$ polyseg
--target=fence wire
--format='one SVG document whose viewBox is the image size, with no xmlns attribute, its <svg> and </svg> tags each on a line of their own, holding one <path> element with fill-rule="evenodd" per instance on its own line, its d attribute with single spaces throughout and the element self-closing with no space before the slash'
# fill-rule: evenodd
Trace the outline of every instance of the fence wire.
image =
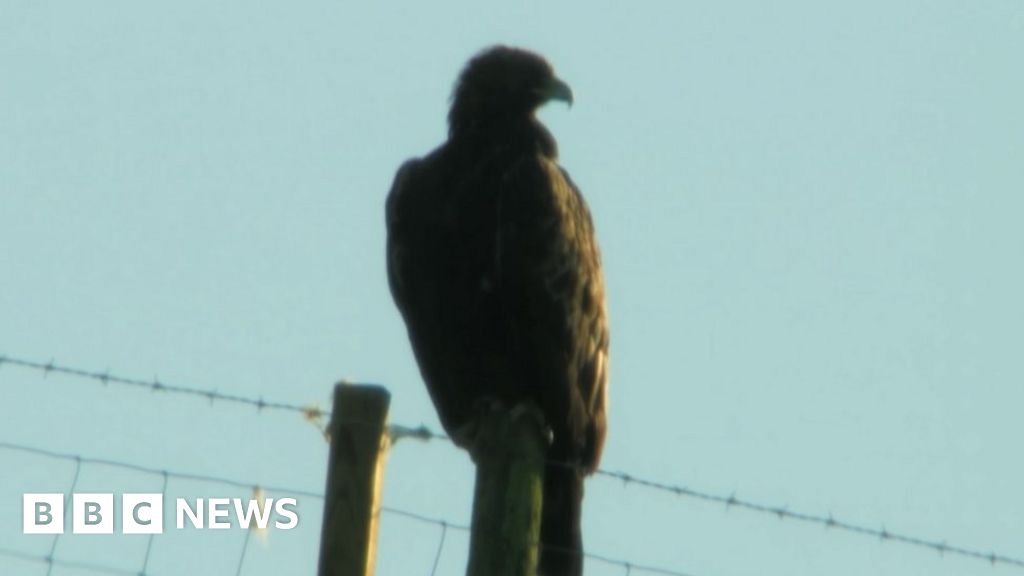
<svg viewBox="0 0 1024 576">
<path fill-rule="evenodd" d="M 56 566 L 88 571 L 96 573 L 120 576 L 139 576 L 144 573 L 136 571 L 119 568 L 111 566 L 85 562 L 63 560 L 55 558 L 50 555 L 41 555 L 31 554 L 16 550 L 0 547 L 0 556 L 31 562 L 45 564 L 51 567 Z"/>
<path fill-rule="evenodd" d="M 719 505 L 777 518 L 817 525 L 840 532 L 874 538 L 880 541 L 932 550 L 943 556 L 957 556 L 1015 568 L 1024 569 L 1024 559 L 1004 554 L 888 530 L 884 526 L 874 527 L 841 519 L 829 513 L 824 515 L 792 510 L 787 507 L 757 502 L 741 498 L 734 493 L 724 494 L 696 489 L 682 484 L 673 484 L 640 477 L 626 472 L 599 469 L 596 476 L 619 482 L 624 487 L 635 487 Z M 330 416 L 329 412 L 310 405 L 303 405 L 235 394 L 224 394 L 214 390 L 168 384 L 156 378 L 148 380 L 111 375 L 109 371 L 100 372 L 56 364 L 53 360 L 41 362 L 0 355 L 0 366 L 9 365 L 41 372 L 44 376 L 55 373 L 105 384 L 115 384 L 206 399 L 212 404 L 219 402 L 247 405 L 259 411 L 276 410 L 296 413 L 313 422 Z M 424 425 L 410 426 L 391 424 L 388 429 L 393 443 L 402 438 L 451 441 L 446 435 L 434 431 Z M 629 572 L 633 570 L 663 574 L 684 574 L 607 558 L 588 553 L 587 558 L 621 566 Z M 448 528 L 469 530 L 468 526 L 454 524 L 443 519 L 423 517 L 411 512 L 384 507 L 383 511 L 436 524 L 445 532 Z M 251 484 L 203 475 L 177 473 L 178 477 L 252 488 Z M 107 460 L 91 459 L 90 463 L 120 466 L 147 473 L 165 473 L 160 470 Z M 263 486 L 267 490 L 321 498 L 322 494 L 307 491 Z M 39 450 L 38 453 L 63 458 L 69 457 Z M 1 442 L 0 447 L 11 447 Z"/>
<path fill-rule="evenodd" d="M 129 462 L 54 451 L 17 443 L 0 441 L 0 449 L 30 454 L 57 460 L 76 462 L 76 476 L 82 465 L 107 466 L 161 477 L 204 482 L 232 487 L 237 487 L 324 500 L 324 493 L 306 489 L 258 484 L 220 476 L 154 468 Z M 445 532 L 449 529 L 470 532 L 470 525 L 455 522 L 442 518 L 422 514 L 390 506 L 380 506 L 380 512 L 440 527 Z M 599 562 L 641 572 L 671 576 L 694 576 L 684 572 L 640 564 L 593 553 L 585 552 L 584 557 Z M 140 571 L 131 571 L 98 565 L 95 569 L 115 574 L 127 573 L 136 576 L 144 576 L 149 552 Z M 69 563 L 55 559 L 52 550 L 50 556 L 35 556 L 14 551 L 21 558 L 48 562 L 50 566 Z M 247 530 L 246 538 L 243 543 L 238 565 L 239 574 L 244 560 L 251 530 Z M 444 543 L 442 538 L 435 558 L 439 559 Z"/>
</svg>

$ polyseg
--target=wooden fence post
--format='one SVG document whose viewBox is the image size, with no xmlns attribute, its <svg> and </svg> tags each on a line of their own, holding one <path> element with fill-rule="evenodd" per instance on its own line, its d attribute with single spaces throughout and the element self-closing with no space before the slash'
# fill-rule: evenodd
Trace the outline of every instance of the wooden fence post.
<svg viewBox="0 0 1024 576">
<path fill-rule="evenodd" d="M 373 576 L 375 568 L 378 522 L 380 507 L 379 501 L 388 442 L 387 417 L 390 395 L 383 387 L 375 386 L 337 384 L 334 390 L 332 417 L 329 424 L 330 444 L 318 572 L 319 576 Z"/>
<path fill-rule="evenodd" d="M 541 418 L 537 415 L 524 412 L 522 406 L 509 411 L 497 410 L 479 422 L 479 433 L 475 447 L 476 481 L 467 576 L 535 576 L 539 553 L 540 522 L 542 507 L 544 463 L 546 449 Z"/>
</svg>

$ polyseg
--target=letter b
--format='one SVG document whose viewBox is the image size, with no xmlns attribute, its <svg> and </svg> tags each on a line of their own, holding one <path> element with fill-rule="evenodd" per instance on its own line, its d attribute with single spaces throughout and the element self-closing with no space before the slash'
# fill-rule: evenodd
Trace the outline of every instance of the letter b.
<svg viewBox="0 0 1024 576">
<path fill-rule="evenodd" d="M 73 533 L 80 534 L 112 534 L 114 526 L 113 519 L 113 494 L 83 494 L 75 493 L 73 497 Z"/>
<path fill-rule="evenodd" d="M 64 532 L 64 517 L 63 513 L 64 495 L 57 493 L 34 493 L 23 495 L 23 534 L 59 534 Z"/>
</svg>

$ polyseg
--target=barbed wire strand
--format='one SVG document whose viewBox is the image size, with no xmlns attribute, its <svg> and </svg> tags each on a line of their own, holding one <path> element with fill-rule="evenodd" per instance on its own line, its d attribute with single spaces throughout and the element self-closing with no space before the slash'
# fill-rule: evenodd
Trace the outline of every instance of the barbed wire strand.
<svg viewBox="0 0 1024 576">
<path fill-rule="evenodd" d="M 674 485 L 641 478 L 622 472 L 609 471 L 601 469 L 596 472 L 597 475 L 623 482 L 624 486 L 634 485 L 657 491 L 723 505 L 727 508 L 735 508 L 776 517 L 780 520 L 790 519 L 823 527 L 876 538 L 883 542 L 897 542 L 901 544 L 934 550 L 941 555 L 953 555 L 985 561 L 993 565 L 1000 564 L 1024 569 L 1024 560 L 993 552 L 985 552 L 980 550 L 949 544 L 944 541 L 936 541 L 891 531 L 884 527 L 879 529 L 838 519 L 830 513 L 825 516 L 789 510 L 786 506 L 772 506 L 738 498 L 735 493 L 724 495 L 701 491 L 681 485 Z"/>
<path fill-rule="evenodd" d="M 104 385 L 114 384 L 150 390 L 154 392 L 163 392 L 191 396 L 206 399 L 211 403 L 218 402 L 239 404 L 254 407 L 257 411 L 272 410 L 288 411 L 298 413 L 310 418 L 321 418 L 328 413 L 314 406 L 305 406 L 284 402 L 266 400 L 261 397 L 254 398 L 236 394 L 222 393 L 218 391 L 165 383 L 157 377 L 149 380 L 113 375 L 108 371 L 98 372 L 56 364 L 53 360 L 44 363 L 7 356 L 0 356 L 0 367 L 6 364 L 41 371 L 45 376 L 51 373 L 60 374 L 93 380 Z"/>
<path fill-rule="evenodd" d="M 0 440 L 0 449 L 4 449 L 62 460 L 71 460 L 83 464 L 107 466 L 153 475 L 166 475 L 171 478 L 199 481 L 241 488 L 252 488 L 254 484 L 224 477 L 167 470 L 162 470 L 127 462 L 59 452 Z M 470 532 L 470 525 L 455 523 L 443 518 L 429 516 L 389 506 L 381 506 L 381 511 L 393 515 L 449 529 Z M 600 562 L 625 568 L 629 567 L 638 571 L 667 576 L 693 576 L 687 573 L 650 566 L 645 566 L 593 553 L 583 553 L 584 557 Z M 259 485 L 263 490 L 285 494 L 308 497 L 323 500 L 324 494 L 298 488 L 278 487 Z M 555 549 L 566 550 L 561 548 L 551 547 Z M 132 572 L 134 576 L 139 574 Z"/>
<path fill-rule="evenodd" d="M 138 572 L 115 567 L 83 562 L 62 560 L 43 555 L 36 555 L 2 547 L 0 547 L 0 556 L 14 558 L 26 561 L 60 566 L 61 567 L 70 568 L 117 576 L 139 576 Z"/>
<path fill-rule="evenodd" d="M 109 370 L 101 372 L 59 364 L 52 361 L 42 362 L 4 355 L 0 355 L 0 367 L 7 365 L 34 370 L 42 373 L 44 378 L 52 373 L 88 380 L 105 386 L 112 383 L 138 389 L 177 395 L 181 395 L 208 400 L 211 406 L 217 402 L 250 406 L 256 409 L 259 414 L 268 409 L 300 414 L 304 419 L 315 424 L 323 420 L 328 420 L 331 415 L 330 411 L 311 404 L 302 405 L 294 403 L 267 400 L 261 397 L 254 397 L 237 394 L 226 394 L 214 389 L 207 389 L 170 384 L 156 378 L 148 380 L 111 374 Z M 420 441 L 439 440 L 450 440 L 446 435 L 435 432 L 425 425 L 411 426 L 392 424 L 388 429 L 392 445 L 403 438 L 415 439 Z M 318 425 L 318 429 L 323 433 L 325 429 Z M 375 422 L 366 424 L 376 426 Z"/>
<path fill-rule="evenodd" d="M 1024 569 L 1024 559 L 994 552 L 949 544 L 945 541 L 934 540 L 890 531 L 886 527 L 875 528 L 836 518 L 832 514 L 824 515 L 793 511 L 784 506 L 775 506 L 737 498 L 735 494 L 723 495 L 694 489 L 684 485 L 675 485 L 643 478 L 623 472 L 600 469 L 595 472 L 599 476 L 619 481 L 625 486 L 635 485 L 647 489 L 737 508 L 752 512 L 775 517 L 780 520 L 791 519 L 849 533 L 936 551 L 941 555 L 951 555 L 985 561 L 993 565 L 1000 564 Z M 51 372 L 86 378 L 105 383 L 113 382 L 160 391 L 185 394 L 217 400 L 221 400 L 254 406 L 259 410 L 267 408 L 299 412 L 309 419 L 329 416 L 329 412 L 306 406 L 282 402 L 268 402 L 263 399 L 236 395 L 224 395 L 215 391 L 164 384 L 155 379 L 150 382 L 139 379 L 123 377 L 55 364 L 53 361 L 41 362 L 0 355 L 0 366 L 7 364 L 42 371 L 45 375 Z M 392 443 L 402 438 L 414 438 L 422 441 L 439 440 L 452 441 L 448 436 L 434 432 L 424 425 L 413 427 L 393 424 L 388 427 Z M 558 465 L 573 466 L 562 462 L 551 462 Z"/>
</svg>

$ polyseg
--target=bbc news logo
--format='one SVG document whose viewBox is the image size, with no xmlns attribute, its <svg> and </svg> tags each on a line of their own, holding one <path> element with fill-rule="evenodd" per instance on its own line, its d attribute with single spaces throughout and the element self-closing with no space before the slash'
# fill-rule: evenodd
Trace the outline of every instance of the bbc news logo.
<svg viewBox="0 0 1024 576">
<path fill-rule="evenodd" d="M 268 499 L 263 500 L 234 498 L 198 498 L 193 502 L 179 497 L 175 502 L 175 528 L 181 530 L 188 525 L 197 529 L 229 529 L 235 526 L 266 529 L 270 526 L 284 531 L 297 527 L 298 517 L 295 508 L 298 502 L 293 498 Z M 75 534 L 114 534 L 116 512 L 113 493 L 73 493 L 71 500 L 71 532 Z M 121 534 L 162 534 L 164 530 L 164 499 L 161 493 L 123 493 L 120 500 Z M 23 495 L 23 534 L 61 534 L 65 532 L 65 495 L 60 493 L 32 493 Z M 231 522 L 232 512 L 237 524 Z"/>
</svg>

